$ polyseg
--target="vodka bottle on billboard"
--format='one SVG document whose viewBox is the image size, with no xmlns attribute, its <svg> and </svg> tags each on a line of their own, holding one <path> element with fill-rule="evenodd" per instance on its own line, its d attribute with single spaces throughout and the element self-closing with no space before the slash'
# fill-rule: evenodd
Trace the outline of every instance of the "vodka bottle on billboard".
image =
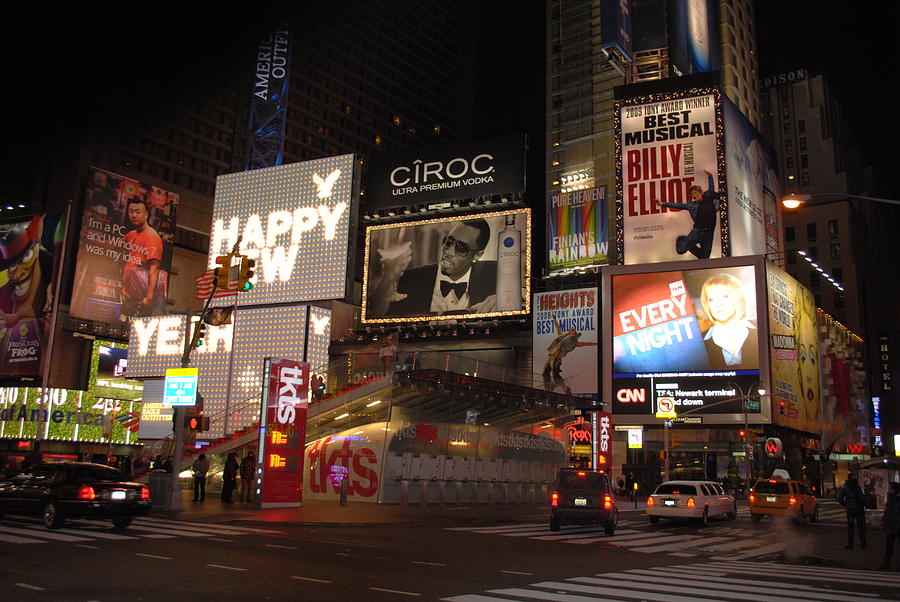
<svg viewBox="0 0 900 602">
<path fill-rule="evenodd" d="M 512 311 L 521 310 L 523 305 L 521 290 L 522 285 L 521 272 L 521 232 L 515 228 L 515 214 L 507 214 L 505 218 L 505 228 L 500 233 L 498 239 L 498 255 L 496 301 L 496 311 Z"/>
</svg>

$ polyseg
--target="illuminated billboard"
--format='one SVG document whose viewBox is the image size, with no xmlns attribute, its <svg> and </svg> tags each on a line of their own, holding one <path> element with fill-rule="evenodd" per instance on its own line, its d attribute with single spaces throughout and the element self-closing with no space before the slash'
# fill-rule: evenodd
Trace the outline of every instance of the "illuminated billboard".
<svg viewBox="0 0 900 602">
<path fill-rule="evenodd" d="M 90 391 L 63 389 L 47 389 L 41 405 L 41 387 L 9 387 L 0 389 L 0 438 L 34 438 L 38 432 L 42 439 L 83 442 L 137 443 L 142 403 L 138 401 L 128 401 L 97 397 Z"/>
<path fill-rule="evenodd" d="M 549 199 L 547 233 L 549 256 L 548 266 L 552 272 L 570 268 L 597 265 L 604 265 L 609 262 L 607 233 L 608 229 L 606 191 L 606 186 L 563 193 L 552 194 Z"/>
<path fill-rule="evenodd" d="M 76 317 L 108 323 L 126 322 L 129 316 L 143 316 L 164 313 L 166 306 L 179 200 L 178 194 L 108 171 L 91 168 L 90 181 L 85 192 L 85 206 L 81 226 L 70 313 Z"/>
<path fill-rule="evenodd" d="M 743 413 L 740 390 L 758 390 L 760 378 L 760 342 L 759 328 L 758 299 L 757 267 L 750 265 L 723 265 L 719 266 L 645 273 L 622 273 L 610 275 L 611 301 L 608 316 L 612 339 L 611 362 L 611 392 L 614 414 L 654 415 L 671 406 L 678 415 L 689 413 L 696 415 Z"/>
<path fill-rule="evenodd" d="M 779 216 L 780 182 L 777 172 L 777 159 L 773 149 L 760 133 L 728 98 L 724 99 L 726 170 L 728 189 L 729 252 L 731 256 L 777 253 L 779 249 Z"/>
<path fill-rule="evenodd" d="M 89 386 L 97 396 L 115 399 L 131 400 L 140 399 L 143 393 L 143 386 L 140 381 L 127 378 L 127 346 L 115 343 L 94 340 L 92 366 L 89 382 Z"/>
<path fill-rule="evenodd" d="M 203 398 L 203 414 L 213 417 L 210 430 L 203 435 L 213 437 L 224 435 L 224 413 L 227 407 L 231 409 L 228 419 L 229 432 L 251 424 L 258 418 L 258 403 L 263 377 L 263 362 L 266 357 L 278 356 L 304 359 L 304 352 L 315 374 L 329 362 L 327 352 L 331 334 L 331 315 L 328 309 L 305 306 L 250 308 L 239 309 L 234 315 L 233 323 L 219 326 L 208 326 L 203 344 L 192 351 L 191 367 L 199 368 L 198 392 Z M 183 350 L 186 319 L 184 315 L 137 318 L 132 320 L 129 344 L 129 376 L 141 378 L 158 378 L 164 376 L 166 369 L 179 367 Z M 325 379 L 328 373 L 323 370 L 320 376 Z"/>
<path fill-rule="evenodd" d="M 541 372 L 545 389 L 568 394 L 598 397 L 597 367 L 598 363 L 599 299 L 598 288 L 585 288 L 534 294 L 533 306 L 533 360 L 534 372 Z"/>
<path fill-rule="evenodd" d="M 238 305 L 257 305 L 345 298 L 350 250 L 353 245 L 351 224 L 355 221 L 355 197 L 357 190 L 356 162 L 353 155 L 343 155 L 268 168 L 223 175 L 217 178 L 208 266 L 215 269 L 217 256 L 229 253 L 238 240 L 240 252 L 256 261 L 252 292 L 238 294 Z M 229 305 L 232 299 L 217 299 L 213 305 Z"/>
<path fill-rule="evenodd" d="M 66 225 L 64 217 L 57 214 L 35 215 L 24 221 L 0 224 L 0 378 L 25 376 L 34 377 L 40 375 L 43 353 L 50 327 L 51 310 L 55 280 Z"/>
<path fill-rule="evenodd" d="M 723 255 L 721 220 L 724 215 L 724 153 L 720 147 L 722 131 L 721 92 L 713 88 L 634 98 L 616 102 L 617 202 L 618 248 L 623 264 L 638 264 L 680 260 L 717 258 Z"/>
<path fill-rule="evenodd" d="M 480 318 L 529 314 L 530 308 L 530 248 L 531 214 L 529 208 L 509 211 L 367 227 L 362 317 L 363 322 L 403 322 L 433 320 L 443 316 L 455 318 Z"/>
<path fill-rule="evenodd" d="M 366 207 L 369 211 L 393 207 L 445 202 L 482 196 L 525 193 L 525 158 L 526 146 L 524 134 L 476 141 L 465 144 L 445 145 L 396 154 L 377 155 L 371 159 L 367 179 Z"/>
<path fill-rule="evenodd" d="M 814 434 L 821 433 L 820 402 L 820 374 L 821 358 L 818 352 L 817 317 L 813 294 L 781 268 L 768 262 L 766 266 L 769 301 L 770 354 L 771 359 L 773 423 Z"/>
</svg>

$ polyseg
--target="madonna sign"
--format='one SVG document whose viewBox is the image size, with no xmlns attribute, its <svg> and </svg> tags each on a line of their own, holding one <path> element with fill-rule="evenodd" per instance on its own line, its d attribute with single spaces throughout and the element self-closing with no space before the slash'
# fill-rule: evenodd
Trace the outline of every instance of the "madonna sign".
<svg viewBox="0 0 900 602">
<path fill-rule="evenodd" d="M 371 210 L 456 200 L 489 195 L 525 192 L 525 141 L 523 135 L 477 141 L 471 144 L 436 147 L 420 150 L 414 154 L 410 153 L 385 155 L 372 159 L 367 184 L 367 208 Z"/>
</svg>

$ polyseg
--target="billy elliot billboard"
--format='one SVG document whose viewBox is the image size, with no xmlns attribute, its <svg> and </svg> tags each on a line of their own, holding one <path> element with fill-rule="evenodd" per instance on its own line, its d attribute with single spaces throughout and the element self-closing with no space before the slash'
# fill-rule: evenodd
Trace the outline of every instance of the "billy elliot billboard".
<svg viewBox="0 0 900 602">
<path fill-rule="evenodd" d="M 358 192 L 356 161 L 353 155 L 343 155 L 268 168 L 223 175 L 217 179 L 208 267 L 216 267 L 216 257 L 230 252 L 238 240 L 240 252 L 256 261 L 252 293 L 238 295 L 238 305 L 258 305 L 344 298 L 347 288 L 349 250 L 353 245 L 355 214 L 355 199 Z M 233 299 L 215 299 L 213 305 L 231 304 Z"/>
<path fill-rule="evenodd" d="M 366 205 L 369 211 L 410 205 L 431 204 L 491 195 L 521 193 L 525 191 L 525 156 L 526 146 L 524 134 L 476 141 L 472 143 L 427 148 L 414 152 L 376 156 L 371 159 L 367 182 Z"/>
<path fill-rule="evenodd" d="M 284 307 L 246 308 L 236 312 L 232 324 L 208 326 L 203 344 L 192 352 L 192 367 L 199 368 L 198 392 L 204 399 L 204 411 L 210 414 L 222 413 L 227 407 L 232 409 L 229 431 L 253 423 L 258 417 L 258 406 L 247 401 L 258 399 L 263 376 L 263 360 L 273 355 L 302 355 L 304 349 L 312 370 L 324 379 L 328 375 L 320 370 L 327 364 L 331 330 L 331 314 L 329 310 L 312 306 L 290 306 Z M 184 343 L 186 315 L 172 315 L 132 319 L 129 346 L 129 376 L 133 378 L 159 378 L 165 374 L 166 369 L 179 367 Z M 224 435 L 224 423 L 214 421 L 207 435 L 214 437 Z"/>
<path fill-rule="evenodd" d="M 49 333 L 53 295 L 66 223 L 65 217 L 57 214 L 36 215 L 24 221 L 0 224 L 0 380 L 7 379 L 18 382 L 19 377 L 35 377 L 41 374 L 43 351 Z"/>
<path fill-rule="evenodd" d="M 598 363 L 599 298 L 598 288 L 583 288 L 534 294 L 533 309 L 533 364 L 536 372 L 541 371 L 545 389 L 554 391 L 597 398 L 598 394 L 597 367 Z"/>
<path fill-rule="evenodd" d="M 709 259 L 723 256 L 721 218 L 724 213 L 724 153 L 720 147 L 722 128 L 721 93 L 715 88 L 632 98 L 616 102 L 617 201 L 618 243 L 620 256 L 626 265 L 688 259 Z"/>
<path fill-rule="evenodd" d="M 547 233 L 549 256 L 548 266 L 551 271 L 558 271 L 570 268 L 608 264 L 607 215 L 607 190 L 605 186 L 550 195 L 548 210 Z"/>
<path fill-rule="evenodd" d="M 310 363 L 284 359 L 272 358 L 266 360 L 264 365 L 265 379 L 263 385 L 262 405 L 260 418 L 259 459 L 262 468 L 261 507 L 278 507 L 299 506 L 302 500 L 303 482 L 303 454 L 305 446 L 307 414 L 309 403 Z"/>
<path fill-rule="evenodd" d="M 760 323 L 765 323 L 765 315 L 758 315 L 761 268 L 757 265 L 741 265 L 733 261 L 703 262 L 695 268 L 669 269 L 649 273 L 618 269 L 604 276 L 611 299 L 605 304 L 604 319 L 612 336 L 612 344 L 604 353 L 604 364 L 611 367 L 605 393 L 613 402 L 613 414 L 653 417 L 668 404 L 680 415 L 688 413 L 698 416 L 744 413 L 739 389 L 756 391 L 760 378 Z"/>
<path fill-rule="evenodd" d="M 501 212 L 367 227 L 362 312 L 362 322 L 404 322 L 441 319 L 498 317 L 529 314 L 530 310 L 530 245 L 531 217 L 530 208 Z"/>
<path fill-rule="evenodd" d="M 70 312 L 72 316 L 107 323 L 126 322 L 129 317 L 159 314 L 165 311 L 173 249 L 179 198 L 178 194 L 108 171 L 92 168 L 85 198 Z"/>
</svg>

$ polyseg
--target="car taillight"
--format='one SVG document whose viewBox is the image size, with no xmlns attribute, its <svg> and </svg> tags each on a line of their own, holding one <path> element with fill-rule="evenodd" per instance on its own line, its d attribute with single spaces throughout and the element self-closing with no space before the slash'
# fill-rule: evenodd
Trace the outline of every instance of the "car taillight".
<svg viewBox="0 0 900 602">
<path fill-rule="evenodd" d="M 95 493 L 93 488 L 89 486 L 83 486 L 78 489 L 77 498 L 81 500 L 95 500 Z"/>
<path fill-rule="evenodd" d="M 612 501 L 611 496 L 605 494 L 604 499 L 604 508 L 609 510 L 612 506 Z"/>
<path fill-rule="evenodd" d="M 690 497 L 691 498 L 688 498 L 686 505 L 689 508 L 695 508 L 696 505 L 695 502 L 694 498 Z"/>
<path fill-rule="evenodd" d="M 646 506 L 654 506 L 654 501 L 652 497 L 648 497 Z"/>
<path fill-rule="evenodd" d="M 151 499 L 150 496 L 150 491 L 148 487 L 142 487 L 141 490 L 140 496 L 140 500 L 144 501 L 148 501 Z"/>
<path fill-rule="evenodd" d="M 755 495 L 751 494 L 749 496 L 749 502 L 753 503 L 754 501 L 755 503 Z"/>
<path fill-rule="evenodd" d="M 557 492 L 553 492 L 551 496 L 551 506 L 555 507 L 559 506 L 558 505 L 559 494 Z"/>
<path fill-rule="evenodd" d="M 797 501 L 795 497 L 793 496 L 792 495 L 789 499 L 789 505 L 795 505 Z"/>
</svg>

